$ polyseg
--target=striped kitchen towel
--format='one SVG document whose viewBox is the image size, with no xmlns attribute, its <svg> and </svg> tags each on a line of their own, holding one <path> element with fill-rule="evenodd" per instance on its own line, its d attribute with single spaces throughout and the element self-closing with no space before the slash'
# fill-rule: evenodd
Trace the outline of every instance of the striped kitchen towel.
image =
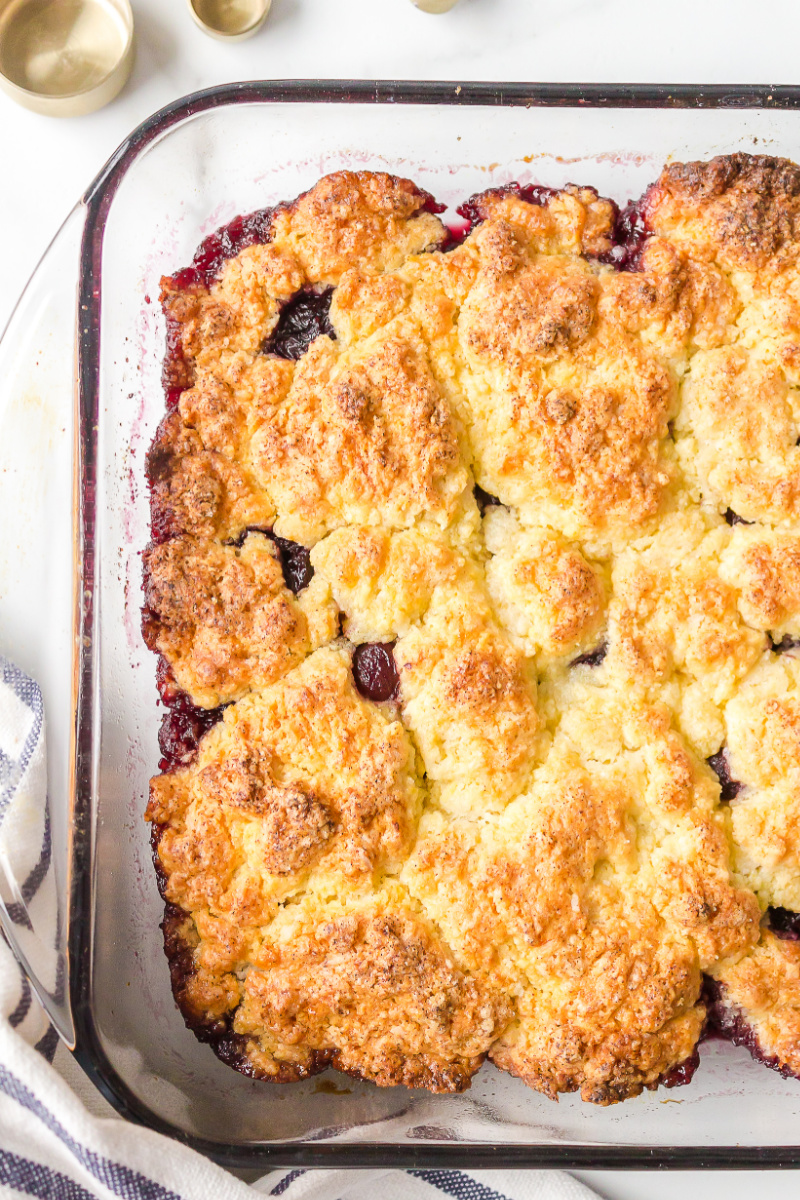
<svg viewBox="0 0 800 1200">
<path fill-rule="evenodd" d="M 383 1200 L 517 1200 L 598 1200 L 596 1194 L 567 1174 L 558 1171 L 492 1170 L 475 1171 L 420 1169 L 405 1171 L 394 1170 L 346 1171 L 299 1170 L 271 1173 L 256 1185 L 257 1191 L 291 1200 L 373 1200 L 378 1192 Z"/>
<path fill-rule="evenodd" d="M 2 923 L 27 965 L 35 971 L 44 990 L 61 1002 L 64 983 L 63 959 L 58 947 L 60 922 L 54 873 L 52 864 L 50 819 L 47 791 L 44 713 L 41 691 L 35 682 L 0 654 L 0 894 Z M 20 974 L 19 998 L 8 1018 L 13 1028 L 18 1028 L 45 1053 L 52 1057 L 57 1037 L 39 1005 L 33 1002 L 27 979 Z"/>
<path fill-rule="evenodd" d="M 373 1200 L 378 1187 L 383 1200 L 442 1200 L 594 1200 L 594 1193 L 561 1172 L 422 1170 L 276 1171 L 248 1184 L 180 1143 L 120 1119 L 81 1079 L 63 1045 L 52 1063 L 58 1038 L 5 940 L 0 937 L 0 1197 L 34 1196 L 46 1200 L 88 1200 L 92 1197 L 121 1200 L 241 1200 L 254 1194 L 279 1196 L 289 1200 Z M 0 655 L 0 914 L 2 925 L 30 963 L 55 1003 L 61 1003 L 64 983 L 47 799 L 44 713 L 41 693 L 36 683 Z"/>
</svg>

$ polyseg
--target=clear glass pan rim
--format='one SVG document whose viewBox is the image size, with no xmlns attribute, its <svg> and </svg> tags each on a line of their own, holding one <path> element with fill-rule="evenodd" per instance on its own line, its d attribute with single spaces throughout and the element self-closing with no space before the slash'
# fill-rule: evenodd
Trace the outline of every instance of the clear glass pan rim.
<svg viewBox="0 0 800 1200">
<path fill-rule="evenodd" d="M 179 124 L 210 109 L 241 104 L 271 103 L 374 104 L 671 109 L 800 109 L 800 86 L 741 85 L 526 83 L 348 80 L 242 81 L 189 94 L 150 116 L 116 150 L 81 199 L 86 211 L 78 284 L 75 506 L 76 567 L 75 656 L 73 676 L 72 831 L 68 953 L 71 1003 L 76 1033 L 75 1058 L 120 1116 L 182 1141 L 225 1166 L 241 1168 L 316 1167 L 478 1168 L 507 1167 L 595 1169 L 783 1169 L 800 1167 L 800 1146 L 691 1146 L 515 1144 L 461 1141 L 454 1143 L 325 1143 L 309 1141 L 234 1145 L 188 1135 L 150 1110 L 131 1090 L 106 1057 L 94 1020 L 91 1001 L 92 931 L 92 770 L 94 739 L 94 614 L 96 510 L 95 503 L 98 468 L 97 422 L 100 409 L 100 354 L 103 237 L 112 200 L 127 171 L 151 143 Z"/>
</svg>

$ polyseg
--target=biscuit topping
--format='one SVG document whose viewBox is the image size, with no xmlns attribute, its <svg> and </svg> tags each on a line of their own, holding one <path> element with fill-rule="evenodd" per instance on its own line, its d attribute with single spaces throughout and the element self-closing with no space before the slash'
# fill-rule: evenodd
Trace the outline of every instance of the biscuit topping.
<svg viewBox="0 0 800 1200">
<path fill-rule="evenodd" d="M 704 163 L 670 163 L 640 199 L 622 209 L 590 188 L 507 185 L 473 197 L 459 210 L 469 228 L 451 235 L 433 199 L 408 180 L 373 172 L 337 171 L 295 201 L 239 218 L 204 242 L 191 267 L 161 282 L 167 327 L 166 412 L 148 456 L 153 538 L 144 555 L 144 639 L 161 657 L 162 761 L 148 800 L 174 995 L 189 1025 L 238 1071 L 275 1083 L 301 1079 L 331 1066 L 379 1084 L 461 1091 L 486 1059 L 550 1097 L 572 1091 L 599 1105 L 690 1080 L 707 1022 L 786 1075 L 800 1071 L 800 169 L 786 160 L 737 154 Z"/>
</svg>

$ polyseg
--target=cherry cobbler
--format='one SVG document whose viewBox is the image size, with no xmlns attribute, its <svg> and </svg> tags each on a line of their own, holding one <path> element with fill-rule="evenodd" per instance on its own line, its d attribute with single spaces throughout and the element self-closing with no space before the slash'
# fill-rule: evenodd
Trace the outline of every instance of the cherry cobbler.
<svg viewBox="0 0 800 1200">
<path fill-rule="evenodd" d="M 728 1036 L 786 1075 L 800 1072 L 800 167 L 782 159 L 738 155 L 667 167 L 639 201 L 622 210 L 590 188 L 502 187 L 472 198 L 460 209 L 465 229 L 448 230 L 433 199 L 408 180 L 370 171 L 331 174 L 295 201 L 240 218 L 204 242 L 190 267 L 161 282 L 167 330 L 167 410 L 148 456 L 153 538 L 144 555 L 144 638 L 159 657 L 163 757 L 148 802 L 174 996 L 187 1023 L 223 1060 L 259 1080 L 296 1081 L 331 1065 L 366 1080 L 446 1091 L 463 1090 L 486 1058 L 550 1097 L 574 1090 L 599 1105 L 690 1080 L 706 1036 Z"/>
</svg>

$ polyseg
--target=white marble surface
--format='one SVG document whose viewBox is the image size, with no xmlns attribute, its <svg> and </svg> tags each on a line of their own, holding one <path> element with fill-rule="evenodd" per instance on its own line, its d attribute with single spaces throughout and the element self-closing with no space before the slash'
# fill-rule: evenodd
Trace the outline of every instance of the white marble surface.
<svg viewBox="0 0 800 1200">
<path fill-rule="evenodd" d="M 227 47 L 206 37 L 192 24 L 183 0 L 133 0 L 137 31 L 137 59 L 132 79 L 121 97 L 102 112 L 83 118 L 57 121 L 27 113 L 0 94 L 0 281 L 0 329 L 40 254 L 80 194 L 124 136 L 154 110 L 191 90 L 241 78 L 368 78 L 739 83 L 789 83 L 798 81 L 797 35 L 800 31 L 800 9 L 794 0 L 674 0 L 666 6 L 618 0 L 462 0 L 448 15 L 435 17 L 417 11 L 408 0 L 276 0 L 263 32 L 249 42 Z M 794 1200 L 800 1193 L 800 1173 L 651 1173 L 587 1172 L 580 1175 L 609 1200 L 696 1200 L 746 1200 L 754 1189 L 774 1200 Z"/>
</svg>

